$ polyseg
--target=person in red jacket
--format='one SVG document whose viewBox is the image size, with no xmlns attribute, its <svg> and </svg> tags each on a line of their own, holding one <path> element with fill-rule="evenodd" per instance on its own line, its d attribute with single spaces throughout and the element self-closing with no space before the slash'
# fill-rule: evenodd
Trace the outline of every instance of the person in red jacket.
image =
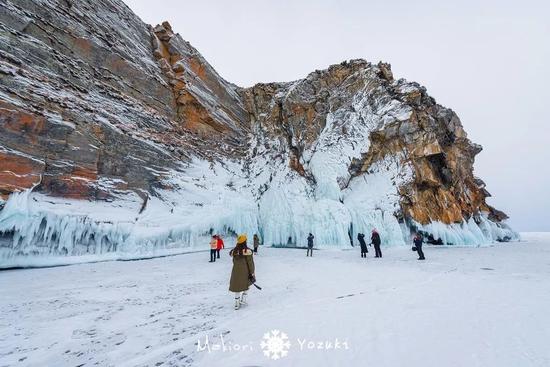
<svg viewBox="0 0 550 367">
<path fill-rule="evenodd" d="M 223 240 L 220 235 L 218 235 L 216 236 L 217 240 L 217 250 L 216 248 L 217 255 L 218 260 L 220 257 L 220 250 L 224 248 L 224 244 Z"/>
</svg>

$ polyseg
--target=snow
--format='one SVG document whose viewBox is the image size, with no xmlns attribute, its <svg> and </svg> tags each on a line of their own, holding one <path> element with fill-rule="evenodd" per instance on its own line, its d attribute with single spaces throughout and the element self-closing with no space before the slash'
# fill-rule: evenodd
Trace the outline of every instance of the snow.
<svg viewBox="0 0 550 367">
<path fill-rule="evenodd" d="M 344 365 L 429 367 L 434 366 L 546 366 L 550 364 L 550 350 L 546 347 L 550 334 L 550 233 L 523 233 L 523 241 L 483 247 L 425 246 L 426 262 L 419 262 L 408 246 L 383 246 L 384 257 L 361 259 L 357 250 L 316 250 L 313 258 L 306 258 L 303 250 L 262 248 L 255 258 L 258 282 L 264 290 L 251 289 L 248 305 L 237 311 L 233 311 L 233 296 L 227 290 L 231 265 L 225 249 L 219 261 L 209 265 L 207 251 L 143 261 L 108 262 L 39 269 L 2 271 L 0 278 L 0 365 L 34 366 L 39 365 L 71 366 L 80 365 L 157 366 L 220 366 L 260 365 L 265 366 L 305 366 Z M 263 335 L 277 329 L 287 334 L 290 344 L 289 353 L 280 360 L 272 360 L 264 355 L 260 346 Z M 224 338 L 225 351 L 215 347 Z M 316 348 L 306 348 L 311 340 Z M 333 349 L 316 349 L 321 345 Z M 208 336 L 209 349 L 204 346 Z"/>
</svg>

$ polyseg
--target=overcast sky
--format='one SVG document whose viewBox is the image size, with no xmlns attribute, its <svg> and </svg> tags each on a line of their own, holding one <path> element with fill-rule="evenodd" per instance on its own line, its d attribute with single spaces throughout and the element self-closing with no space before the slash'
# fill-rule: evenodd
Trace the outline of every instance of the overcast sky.
<svg viewBox="0 0 550 367">
<path fill-rule="evenodd" d="M 347 59 L 362 58 L 372 62 L 385 61 L 391 63 L 394 75 L 422 83 L 438 102 L 457 111 L 471 140 L 484 146 L 484 151 L 477 156 L 474 173 L 486 181 L 488 190 L 493 194 L 488 203 L 509 214 L 511 226 L 520 231 L 550 231 L 550 91 L 550 1 L 488 1 L 466 0 L 450 2 L 435 0 L 361 1 L 309 0 L 209 0 L 191 1 L 169 0 L 124 0 L 144 21 L 153 25 L 168 20 L 176 31 L 193 44 L 224 78 L 241 86 L 249 86 L 258 82 L 289 81 L 305 77 L 310 72 Z"/>
</svg>

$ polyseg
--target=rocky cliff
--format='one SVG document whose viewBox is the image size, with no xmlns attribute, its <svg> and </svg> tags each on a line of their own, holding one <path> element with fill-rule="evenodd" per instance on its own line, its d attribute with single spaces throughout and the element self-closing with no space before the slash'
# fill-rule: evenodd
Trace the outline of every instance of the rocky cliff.
<svg viewBox="0 0 550 367">
<path fill-rule="evenodd" d="M 197 51 L 166 23 L 154 27 L 144 24 L 122 1 L 8 0 L 0 3 L 0 193 L 3 209 L 0 213 L 0 254 L 5 261 L 27 255 L 88 255 L 168 251 L 198 245 L 208 233 L 259 232 L 268 245 L 300 245 L 308 232 L 315 231 L 318 246 L 349 246 L 357 234 L 378 227 L 386 244 L 403 244 L 411 231 L 422 230 L 434 243 L 471 244 L 517 237 L 505 224 L 506 215 L 487 205 L 485 183 L 473 175 L 474 158 L 482 149 L 469 141 L 455 112 L 437 104 L 421 85 L 394 78 L 389 64 L 354 60 L 314 72 L 301 80 L 288 83 L 259 84 L 245 90 L 224 80 Z"/>
</svg>

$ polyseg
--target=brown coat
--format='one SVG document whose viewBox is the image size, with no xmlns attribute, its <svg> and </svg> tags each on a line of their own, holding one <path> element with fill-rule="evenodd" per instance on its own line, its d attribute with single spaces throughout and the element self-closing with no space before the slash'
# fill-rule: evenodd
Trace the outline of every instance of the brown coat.
<svg viewBox="0 0 550 367">
<path fill-rule="evenodd" d="M 233 249 L 230 253 L 233 259 L 233 266 L 231 274 L 229 290 L 232 292 L 240 292 L 248 290 L 251 283 L 249 279 L 249 275 L 248 268 L 250 269 L 250 274 L 254 274 L 255 268 L 253 258 L 253 252 L 247 248 L 242 256 L 237 255 L 233 253 Z"/>
</svg>

